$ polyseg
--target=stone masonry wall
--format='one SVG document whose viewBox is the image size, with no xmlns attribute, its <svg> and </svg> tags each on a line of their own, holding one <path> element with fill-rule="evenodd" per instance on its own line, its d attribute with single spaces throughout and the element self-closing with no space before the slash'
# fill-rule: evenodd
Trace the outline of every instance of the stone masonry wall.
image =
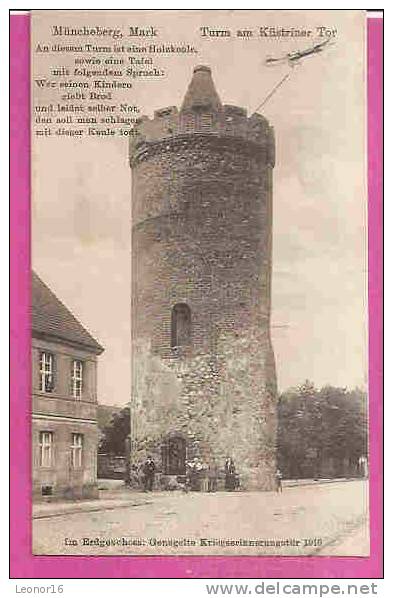
<svg viewBox="0 0 393 598">
<path fill-rule="evenodd" d="M 134 360 L 132 419 L 133 461 L 141 464 L 150 453 L 160 468 L 161 446 L 169 435 L 180 435 L 187 439 L 187 456 L 190 460 L 197 455 L 209 464 L 214 460 L 222 469 L 226 456 L 233 456 L 240 475 L 243 488 L 272 489 L 274 482 L 276 439 L 276 400 L 275 369 L 273 355 L 268 337 L 258 331 L 249 331 L 240 337 L 229 334 L 219 339 L 216 355 L 210 354 L 189 355 L 171 360 L 164 360 L 153 354 L 146 344 L 135 349 Z"/>
<path fill-rule="evenodd" d="M 132 323 L 133 347 L 132 432 L 134 453 L 140 461 L 148 452 L 160 463 L 162 441 L 171 433 L 186 437 L 188 457 L 199 456 L 208 461 L 214 459 L 222 467 L 226 456 L 233 457 L 245 488 L 272 489 L 275 469 L 276 397 L 275 368 L 269 330 L 270 317 L 272 160 L 266 136 L 259 142 L 247 137 L 248 128 L 244 134 L 236 136 L 195 132 L 140 143 L 131 158 L 133 171 L 132 210 Z M 171 310 L 176 303 L 186 303 L 191 309 L 191 346 L 180 350 L 171 348 Z M 264 122 L 266 135 L 272 136 Z"/>
</svg>

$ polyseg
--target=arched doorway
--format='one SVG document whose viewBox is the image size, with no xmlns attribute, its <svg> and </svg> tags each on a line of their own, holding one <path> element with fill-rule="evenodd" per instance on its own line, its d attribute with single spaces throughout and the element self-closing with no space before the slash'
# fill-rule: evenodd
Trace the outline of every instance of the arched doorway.
<svg viewBox="0 0 393 598">
<path fill-rule="evenodd" d="M 186 471 L 186 440 L 180 436 L 171 436 L 162 444 L 162 463 L 163 473 L 169 475 L 185 475 Z"/>
</svg>

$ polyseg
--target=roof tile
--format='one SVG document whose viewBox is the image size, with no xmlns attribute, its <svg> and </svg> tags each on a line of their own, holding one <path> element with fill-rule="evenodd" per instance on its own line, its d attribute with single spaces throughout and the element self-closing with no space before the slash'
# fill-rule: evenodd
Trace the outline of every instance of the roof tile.
<svg viewBox="0 0 393 598">
<path fill-rule="evenodd" d="M 31 307 L 32 315 L 32 331 L 39 334 L 45 334 L 70 343 L 81 345 L 92 350 L 97 354 L 101 353 L 104 349 L 82 325 L 70 311 L 56 296 L 34 271 L 32 273 L 32 303 Z"/>
</svg>

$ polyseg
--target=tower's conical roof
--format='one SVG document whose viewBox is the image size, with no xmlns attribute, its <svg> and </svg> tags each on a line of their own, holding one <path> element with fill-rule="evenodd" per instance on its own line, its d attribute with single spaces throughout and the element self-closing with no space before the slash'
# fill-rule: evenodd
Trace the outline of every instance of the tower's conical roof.
<svg viewBox="0 0 393 598">
<path fill-rule="evenodd" d="M 193 75 L 182 104 L 181 110 L 191 110 L 195 108 L 209 107 L 211 109 L 216 110 L 220 110 L 222 107 L 221 101 L 215 88 L 211 73 L 211 69 L 207 66 L 199 65 L 194 68 Z"/>
</svg>

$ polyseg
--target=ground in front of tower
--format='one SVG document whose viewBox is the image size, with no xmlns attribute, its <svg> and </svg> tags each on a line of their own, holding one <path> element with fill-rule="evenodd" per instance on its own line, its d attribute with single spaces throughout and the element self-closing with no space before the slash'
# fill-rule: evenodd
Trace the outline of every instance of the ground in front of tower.
<svg viewBox="0 0 393 598">
<path fill-rule="evenodd" d="M 77 504 L 35 506 L 33 526 L 33 554 L 123 555 L 127 554 L 212 555 L 251 554 L 274 555 L 321 555 L 366 556 L 369 552 L 367 513 L 368 484 L 362 480 L 353 480 L 284 488 L 283 494 L 252 492 L 187 493 L 173 492 L 148 493 L 123 493 L 116 499 Z"/>
</svg>

